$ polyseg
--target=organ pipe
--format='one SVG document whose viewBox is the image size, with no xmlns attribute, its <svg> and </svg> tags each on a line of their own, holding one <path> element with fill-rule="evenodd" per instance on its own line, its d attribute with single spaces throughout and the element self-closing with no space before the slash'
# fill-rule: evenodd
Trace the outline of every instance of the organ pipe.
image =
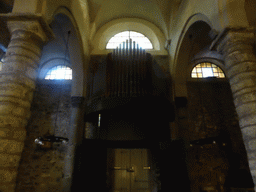
<svg viewBox="0 0 256 192">
<path fill-rule="evenodd" d="M 151 65 L 149 57 L 149 54 L 146 53 L 144 49 L 140 48 L 139 45 L 134 42 L 130 39 L 123 43 L 113 51 L 110 55 L 110 61 L 108 62 L 106 79 L 107 81 L 107 95 L 110 96 L 125 97 L 142 96 L 152 93 L 150 89 L 151 85 L 150 86 L 151 81 L 150 76 L 151 78 Z"/>
</svg>

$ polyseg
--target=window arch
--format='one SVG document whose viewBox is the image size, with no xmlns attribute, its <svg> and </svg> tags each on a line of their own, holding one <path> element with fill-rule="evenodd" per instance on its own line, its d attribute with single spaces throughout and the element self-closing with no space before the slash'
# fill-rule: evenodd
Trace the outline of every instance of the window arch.
<svg viewBox="0 0 256 192">
<path fill-rule="evenodd" d="M 153 46 L 149 39 L 144 35 L 140 33 L 133 31 L 125 31 L 118 33 L 111 38 L 108 42 L 106 46 L 106 49 L 114 49 L 120 45 L 121 43 L 126 41 L 127 40 L 132 39 L 132 41 L 135 41 L 141 48 L 146 49 L 153 49 Z"/>
<path fill-rule="evenodd" d="M 49 70 L 48 71 L 45 76 L 45 79 L 48 80 L 71 80 L 72 78 L 72 69 L 70 67 L 63 65 L 59 65 L 54 67 Z"/>
<path fill-rule="evenodd" d="M 222 69 L 216 65 L 210 62 L 202 62 L 198 64 L 192 69 L 191 76 L 191 78 L 203 78 L 212 77 L 221 78 L 225 78 L 225 75 Z"/>
</svg>

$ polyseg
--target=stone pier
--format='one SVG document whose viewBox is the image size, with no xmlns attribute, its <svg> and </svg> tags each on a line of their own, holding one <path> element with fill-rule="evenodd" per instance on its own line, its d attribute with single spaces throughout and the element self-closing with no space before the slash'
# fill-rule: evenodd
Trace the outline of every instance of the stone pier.
<svg viewBox="0 0 256 192">
<path fill-rule="evenodd" d="M 219 41 L 216 49 L 224 55 L 225 65 L 227 72 L 227 77 L 228 77 L 233 95 L 234 102 L 239 119 L 240 126 L 243 136 L 244 143 L 246 148 L 251 173 L 255 184 L 256 184 L 256 59 L 254 47 L 255 43 L 255 37 L 253 32 L 246 29 L 230 29 L 225 33 Z"/>
<path fill-rule="evenodd" d="M 17 171 L 26 136 L 26 128 L 27 122 L 30 116 L 30 107 L 32 100 L 35 87 L 35 82 L 37 75 L 37 70 L 40 60 L 41 52 L 43 45 L 48 39 L 40 23 L 36 20 L 12 20 L 10 17 L 10 21 L 8 18 L 8 26 L 11 33 L 11 40 L 7 49 L 7 50 L 0 73 L 0 192 L 14 192 L 15 190 Z"/>
</svg>

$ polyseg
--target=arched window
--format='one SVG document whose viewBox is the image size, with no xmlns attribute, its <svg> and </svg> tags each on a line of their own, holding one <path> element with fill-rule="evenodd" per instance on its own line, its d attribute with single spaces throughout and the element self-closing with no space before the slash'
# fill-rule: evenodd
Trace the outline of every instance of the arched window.
<svg viewBox="0 0 256 192">
<path fill-rule="evenodd" d="M 72 69 L 69 67 L 63 65 L 60 65 L 56 66 L 50 69 L 47 73 L 45 77 L 45 79 L 50 80 L 71 80 L 72 78 Z"/>
<path fill-rule="evenodd" d="M 152 43 L 150 41 L 146 36 L 140 33 L 133 31 L 123 31 L 125 32 L 121 32 L 113 36 L 108 42 L 106 46 L 106 49 L 114 49 L 120 45 L 121 43 L 126 41 L 127 40 L 132 39 L 132 41 L 136 41 L 135 42 L 140 45 L 138 46 L 144 49 L 153 49 Z"/>
<path fill-rule="evenodd" d="M 216 65 L 212 63 L 208 62 L 198 63 L 192 70 L 191 75 L 192 78 L 203 78 L 212 77 L 221 78 L 225 78 L 225 75 L 222 69 Z"/>
</svg>

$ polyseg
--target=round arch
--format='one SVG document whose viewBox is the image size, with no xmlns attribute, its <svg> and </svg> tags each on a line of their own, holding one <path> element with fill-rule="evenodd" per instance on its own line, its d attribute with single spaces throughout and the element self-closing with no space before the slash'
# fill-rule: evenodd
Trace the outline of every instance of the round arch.
<svg viewBox="0 0 256 192">
<path fill-rule="evenodd" d="M 187 69 L 191 66 L 189 66 L 192 62 L 194 60 L 199 58 L 199 54 L 202 58 L 206 57 L 211 58 L 220 58 L 220 55 L 214 52 L 208 51 L 208 47 L 210 46 L 213 37 L 210 33 L 212 32 L 212 26 L 211 22 L 207 18 L 207 17 L 202 14 L 195 14 L 189 18 L 185 25 L 179 38 L 175 52 L 174 65 L 172 70 L 175 84 L 175 96 L 187 96 L 187 91 L 186 84 L 188 76 L 188 72 Z"/>
<path fill-rule="evenodd" d="M 57 9 L 53 20 L 50 24 L 54 33 L 56 37 L 53 41 L 49 42 L 43 48 L 39 74 L 39 79 L 43 79 L 48 70 L 53 67 L 59 65 L 65 65 L 71 67 L 73 72 L 72 85 L 71 96 L 83 96 L 84 92 L 85 92 L 84 87 L 84 77 L 83 52 L 83 48 L 81 42 L 79 33 L 75 24 L 74 18 L 68 10 L 62 7 Z"/>
<path fill-rule="evenodd" d="M 118 19 L 111 21 L 104 25 L 98 30 L 94 36 L 92 43 L 92 54 L 104 54 L 109 52 L 109 50 L 106 50 L 106 45 L 110 38 L 116 34 L 123 31 L 135 31 L 143 34 L 144 35 L 152 42 L 154 48 L 155 49 L 147 51 L 156 54 L 162 54 L 166 56 L 167 52 L 164 48 L 165 41 L 166 39 L 164 35 L 160 30 L 160 29 L 153 24 L 145 20 L 132 18 L 127 18 L 123 19 Z"/>
<path fill-rule="evenodd" d="M 211 29 L 213 28 L 212 24 L 208 18 L 204 15 L 200 13 L 196 14 L 195 14 L 189 17 L 184 26 L 182 30 L 179 38 L 177 44 L 175 52 L 175 56 L 174 63 L 177 63 L 178 55 L 180 51 L 181 46 L 184 41 L 185 36 L 186 36 L 188 31 L 192 25 L 198 22 L 200 22 L 204 23 L 210 27 Z"/>
</svg>

